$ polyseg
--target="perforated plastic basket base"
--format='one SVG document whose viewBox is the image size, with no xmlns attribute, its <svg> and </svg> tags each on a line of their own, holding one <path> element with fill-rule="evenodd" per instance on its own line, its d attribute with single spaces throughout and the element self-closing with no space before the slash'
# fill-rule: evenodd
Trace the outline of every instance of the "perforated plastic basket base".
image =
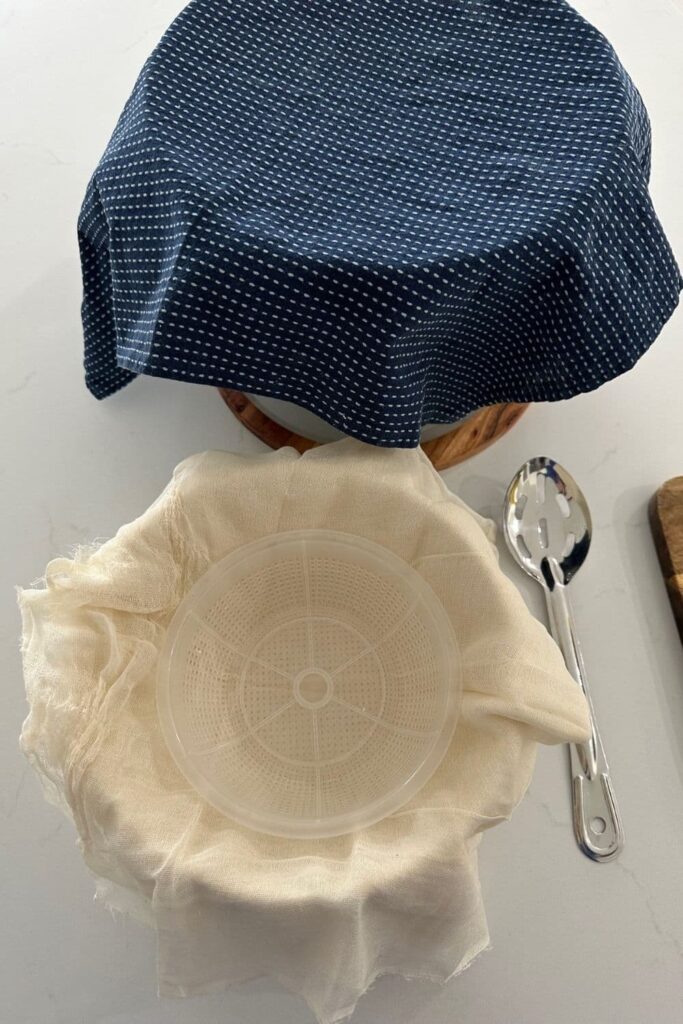
<svg viewBox="0 0 683 1024">
<path fill-rule="evenodd" d="M 460 703 L 460 667 L 456 641 L 445 611 L 431 588 L 410 566 L 387 549 L 358 537 L 323 529 L 277 534 L 236 550 L 209 570 L 184 598 L 171 623 L 160 659 L 157 695 L 163 733 L 180 770 L 197 790 L 220 811 L 246 826 L 272 834 L 293 837 L 324 837 L 346 833 L 373 823 L 408 801 L 433 773 L 451 741 Z"/>
</svg>

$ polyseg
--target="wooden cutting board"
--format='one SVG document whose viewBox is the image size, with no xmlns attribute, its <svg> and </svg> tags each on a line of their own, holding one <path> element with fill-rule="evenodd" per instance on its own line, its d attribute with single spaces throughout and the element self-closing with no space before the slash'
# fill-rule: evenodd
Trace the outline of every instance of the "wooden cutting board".
<svg viewBox="0 0 683 1024">
<path fill-rule="evenodd" d="M 660 563 L 664 576 L 675 619 L 683 643 L 683 475 L 668 481 L 660 487 L 653 497 L 650 504 L 650 521 Z"/>
</svg>

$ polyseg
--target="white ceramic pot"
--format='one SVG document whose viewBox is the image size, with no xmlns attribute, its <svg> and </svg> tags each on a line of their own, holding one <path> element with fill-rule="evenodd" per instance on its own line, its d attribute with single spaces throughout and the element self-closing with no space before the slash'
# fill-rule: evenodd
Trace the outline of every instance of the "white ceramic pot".
<svg viewBox="0 0 683 1024">
<path fill-rule="evenodd" d="M 345 435 L 308 410 L 293 403 L 279 399 L 249 394 L 248 397 L 258 409 L 284 428 L 315 441 L 323 443 L 341 439 Z M 459 423 L 463 423 L 462 419 L 450 424 L 428 424 L 423 427 L 420 440 L 426 441 L 443 435 L 451 431 Z"/>
</svg>

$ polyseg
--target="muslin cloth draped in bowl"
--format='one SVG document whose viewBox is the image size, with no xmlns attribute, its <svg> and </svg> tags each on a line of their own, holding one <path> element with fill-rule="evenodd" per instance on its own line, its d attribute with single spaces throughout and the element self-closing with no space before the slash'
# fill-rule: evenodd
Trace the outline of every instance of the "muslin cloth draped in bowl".
<svg viewBox="0 0 683 1024">
<path fill-rule="evenodd" d="M 185 460 L 155 504 L 108 542 L 50 562 L 43 588 L 21 591 L 24 669 L 30 710 L 22 735 L 22 747 L 44 780 L 48 794 L 73 817 L 86 863 L 98 878 L 99 893 L 112 906 L 134 913 L 153 924 L 158 934 L 158 980 L 161 994 L 184 995 L 218 989 L 258 975 L 271 975 L 302 996 L 322 1024 L 344 1019 L 379 973 L 445 980 L 465 967 L 490 943 L 476 864 L 481 831 L 507 819 L 529 785 L 537 743 L 581 740 L 587 736 L 587 712 L 583 697 L 565 669 L 557 648 L 498 567 L 492 527 L 451 495 L 420 450 L 382 450 L 349 439 L 299 455 L 291 449 L 252 457 L 211 451 Z M 318 527 L 354 532 L 384 545 L 413 565 L 435 590 L 452 620 L 464 661 L 464 699 L 453 743 L 435 775 L 409 804 L 370 828 L 344 837 L 311 841 L 276 839 L 239 826 L 204 802 L 179 773 L 160 735 L 155 700 L 155 670 L 165 631 L 182 597 L 208 567 L 238 546 L 277 531 Z"/>
</svg>

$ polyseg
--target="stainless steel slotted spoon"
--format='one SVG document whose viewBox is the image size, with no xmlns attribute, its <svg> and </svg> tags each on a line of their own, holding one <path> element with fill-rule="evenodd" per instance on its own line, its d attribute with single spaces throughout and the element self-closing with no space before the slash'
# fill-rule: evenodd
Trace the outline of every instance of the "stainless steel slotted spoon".
<svg viewBox="0 0 683 1024">
<path fill-rule="evenodd" d="M 550 630 L 564 657 L 568 670 L 583 690 L 589 704 L 592 734 L 586 744 L 570 745 L 574 832 L 581 850 L 594 861 L 603 862 L 616 858 L 623 847 L 623 831 L 613 792 L 607 763 L 588 689 L 585 670 L 566 593 L 567 586 L 586 558 L 591 540 L 591 517 L 586 501 L 578 486 L 566 470 L 549 458 L 537 457 L 525 463 L 514 477 L 506 494 L 504 513 L 504 533 L 512 555 L 523 569 L 543 586 L 547 605 Z"/>
</svg>

